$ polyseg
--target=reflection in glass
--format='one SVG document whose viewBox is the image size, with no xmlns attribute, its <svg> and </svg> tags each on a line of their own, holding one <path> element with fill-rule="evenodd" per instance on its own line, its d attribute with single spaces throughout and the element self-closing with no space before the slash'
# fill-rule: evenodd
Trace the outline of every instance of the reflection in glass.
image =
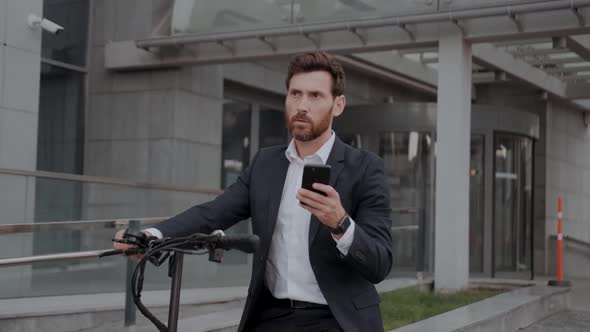
<svg viewBox="0 0 590 332">
<path fill-rule="evenodd" d="M 77 72 L 46 64 L 42 64 L 41 72 L 39 110 L 38 146 L 37 153 L 37 169 L 39 170 L 65 173 L 82 174 L 83 169 L 84 121 L 84 75 Z"/>
<path fill-rule="evenodd" d="M 259 148 L 262 148 L 277 145 L 285 145 L 288 141 L 288 131 L 285 124 L 285 117 L 283 112 L 272 109 L 265 109 L 263 108 L 260 113 L 259 132 Z"/>
<path fill-rule="evenodd" d="M 494 226 L 494 263 L 495 271 L 507 277 L 522 277 L 527 278 L 531 276 L 532 255 L 531 251 L 532 239 L 532 188 L 533 142 L 529 138 L 503 134 L 497 134 L 495 139 Z"/>
<path fill-rule="evenodd" d="M 471 139 L 470 158 L 470 212 L 469 235 L 469 264 L 470 272 L 483 272 L 484 238 L 484 146 L 484 135 L 472 135 Z"/>
<path fill-rule="evenodd" d="M 223 104 L 223 125 L 222 148 L 222 187 L 225 188 L 234 183 L 241 172 L 248 166 L 250 158 L 250 150 L 251 110 L 251 105 L 238 102 L 229 101 Z"/>
<path fill-rule="evenodd" d="M 222 160 L 222 187 L 226 188 L 235 183 L 240 174 L 248 167 L 250 160 L 251 122 L 251 105 L 246 103 L 230 101 L 227 101 L 223 106 Z M 225 254 L 224 261 L 226 265 L 237 265 L 247 263 L 247 257 L 234 251 Z M 236 225 L 227 233 L 249 233 L 249 226 L 246 222 L 241 222 Z"/>
<path fill-rule="evenodd" d="M 43 16 L 48 19 L 66 28 L 55 36 L 43 30 L 42 47 L 42 57 L 84 67 L 86 63 L 87 35 L 88 23 L 88 0 L 43 0 Z"/>
<path fill-rule="evenodd" d="M 393 257 L 394 267 L 391 273 L 414 273 L 418 271 L 430 271 L 430 264 L 432 243 L 429 234 L 431 234 L 431 218 L 433 178 L 432 170 L 433 162 L 432 134 L 416 132 L 384 132 L 376 135 L 360 135 L 356 134 L 340 136 L 345 142 L 355 147 L 364 149 L 377 153 L 385 162 L 385 171 L 389 181 L 391 194 L 392 218 Z"/>
<path fill-rule="evenodd" d="M 215 195 L 207 193 L 185 192 L 162 190 L 134 185 L 119 185 L 14 175 L 4 176 L 2 184 L 15 177 L 23 181 L 11 181 L 14 192 L 22 192 L 33 182 L 37 188 L 43 188 L 41 195 L 25 205 L 45 200 L 44 210 L 39 210 L 38 219 L 30 222 L 53 220 L 58 221 L 70 220 L 77 215 L 81 215 L 80 220 L 143 218 L 158 216 L 165 217 L 184 210 L 191 206 L 211 200 Z M 9 298 L 119 292 L 124 291 L 125 260 L 118 256 L 107 259 L 85 259 L 43 263 L 14 267 L 4 267 L 0 276 L 0 298 Z M 0 242 L 4 244 L 4 250 L 0 254 L 1 259 L 75 251 L 98 250 L 109 248 L 114 229 L 106 227 L 77 230 L 59 230 L 20 234 L 0 234 Z M 204 287 L 245 286 L 249 280 L 250 266 L 247 255 L 236 251 L 226 253 L 224 264 L 219 265 L 208 262 L 206 256 L 188 257 L 184 270 L 183 288 Z M 169 290 L 170 281 L 165 267 L 157 269 L 150 267 L 146 277 L 146 290 Z M 0 200 L 2 212 L 14 208 Z M 76 188 L 79 196 L 76 201 L 70 188 Z M 244 232 L 235 228 L 246 224 L 242 223 L 227 232 Z M 24 222 L 20 219 L 11 222 Z"/>
<path fill-rule="evenodd" d="M 37 170 L 78 174 L 83 174 L 84 118 L 83 92 L 84 86 L 84 77 L 81 73 L 45 64 L 42 64 L 40 87 L 37 160 Z M 42 222 L 62 220 L 81 220 L 82 206 L 82 188 L 80 183 L 61 181 L 40 178 L 36 180 L 35 193 L 35 222 Z M 71 231 L 58 234 L 34 234 L 33 254 L 40 254 L 50 248 L 58 252 L 77 250 L 80 245 L 78 231 Z"/>
</svg>

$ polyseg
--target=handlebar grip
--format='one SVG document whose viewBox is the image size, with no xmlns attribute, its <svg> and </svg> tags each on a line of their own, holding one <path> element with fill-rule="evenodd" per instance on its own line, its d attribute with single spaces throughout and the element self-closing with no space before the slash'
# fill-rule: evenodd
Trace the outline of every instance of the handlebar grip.
<svg viewBox="0 0 590 332">
<path fill-rule="evenodd" d="M 224 235 L 226 236 L 221 236 L 217 242 L 217 247 L 220 248 L 229 250 L 230 249 L 236 249 L 246 253 L 253 253 L 257 250 L 259 243 L 259 237 L 256 235 Z"/>
<path fill-rule="evenodd" d="M 123 251 L 122 249 L 116 249 L 114 250 L 110 250 L 102 252 L 97 256 L 100 258 L 108 256 L 118 255 L 124 252 Z"/>
</svg>

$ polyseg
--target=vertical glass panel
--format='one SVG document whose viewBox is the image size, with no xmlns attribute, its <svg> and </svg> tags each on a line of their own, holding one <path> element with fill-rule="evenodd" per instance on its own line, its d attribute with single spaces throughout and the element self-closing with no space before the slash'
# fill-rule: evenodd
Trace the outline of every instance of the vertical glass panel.
<svg viewBox="0 0 590 332">
<path fill-rule="evenodd" d="M 107 184 L 0 174 L 3 184 L 10 185 L 12 193 L 21 193 L 36 187 L 44 187 L 43 196 L 34 201 L 47 201 L 44 212 L 38 214 L 40 219 L 31 222 L 41 222 L 61 216 L 70 221 L 74 215 L 80 215 L 80 220 L 141 218 L 172 215 L 193 205 L 209 201 L 216 196 L 209 193 L 162 190 L 137 186 Z M 31 297 L 37 296 L 119 292 L 124 290 L 125 260 L 119 257 L 101 259 L 94 258 L 30 264 L 25 266 L 6 267 L 0 268 L 0 298 Z M 69 252 L 106 249 L 112 246 L 111 239 L 115 231 L 110 225 L 93 226 L 87 228 L 50 230 L 44 230 L 33 233 L 10 233 L 0 234 L 0 259 Z M 242 286 L 247 285 L 251 269 L 248 255 L 235 251 L 225 252 L 225 261 L 220 265 L 207 262 L 207 256 L 189 256 L 185 265 L 183 286 L 188 288 L 201 287 Z M 165 265 L 160 268 L 149 267 L 146 276 L 146 290 L 167 290 L 170 286 L 170 280 L 166 275 L 167 270 Z M 23 199 L 11 204 L 1 201 L 4 213 L 12 208 L 26 214 L 28 204 L 34 204 L 33 197 L 17 195 Z M 227 232 L 241 232 L 248 228 L 248 222 L 241 222 Z M 11 223 L 21 223 L 26 221 L 5 215 L 4 222 Z M 68 188 L 77 188 L 77 200 Z M 54 219 L 59 222 L 65 219 Z M 71 199 L 71 204 L 66 203 Z"/>
<path fill-rule="evenodd" d="M 55 36 L 43 30 L 42 47 L 42 57 L 84 67 L 86 63 L 87 35 L 88 27 L 88 0 L 43 0 L 43 16 L 48 19 L 66 28 Z"/>
<path fill-rule="evenodd" d="M 84 75 L 77 72 L 42 63 L 41 70 L 38 136 L 37 169 L 47 171 L 67 173 L 82 174 L 83 168 L 84 122 Z"/>
<path fill-rule="evenodd" d="M 532 140 L 527 138 L 504 134 L 498 134 L 495 138 L 494 226 L 494 264 L 496 276 L 529 278 L 531 274 L 532 212 L 532 164 L 533 160 L 532 145 Z"/>
<path fill-rule="evenodd" d="M 251 123 L 251 105 L 246 103 L 231 101 L 227 101 L 223 107 L 223 125 L 222 148 L 222 187 L 227 188 L 235 182 L 244 169 L 249 165 L 250 159 Z M 247 263 L 247 256 L 234 251 L 225 254 L 224 261 L 225 265 L 238 265 Z M 248 223 L 241 222 L 227 232 L 230 233 L 248 233 L 250 228 Z"/>
<path fill-rule="evenodd" d="M 292 1 L 272 0 L 245 0 L 241 1 L 229 0 L 204 1 L 200 0 L 176 0 L 174 4 L 172 23 L 172 34 L 214 31 L 238 30 L 251 28 L 264 25 L 276 25 L 289 24 L 292 19 L 291 14 L 293 5 Z"/>
<path fill-rule="evenodd" d="M 283 112 L 278 110 L 263 108 L 260 113 L 259 132 L 259 148 L 269 147 L 270 146 L 286 144 L 288 141 L 288 131 L 285 124 L 285 117 Z"/>
<path fill-rule="evenodd" d="M 239 102 L 229 101 L 223 105 L 223 125 L 222 148 L 222 187 L 225 188 L 234 183 L 241 172 L 248 166 L 250 158 L 250 152 L 251 110 L 251 105 Z"/>
<path fill-rule="evenodd" d="M 469 250 L 470 257 L 469 262 L 470 272 L 483 272 L 483 257 L 484 235 L 484 152 L 484 135 L 472 135 L 470 153 L 470 213 L 469 236 Z"/>
<path fill-rule="evenodd" d="M 429 133 L 411 132 L 385 132 L 374 135 L 361 135 L 355 134 L 341 135 L 342 139 L 350 145 L 377 153 L 384 161 L 391 192 L 393 253 L 394 266 L 391 274 L 412 274 L 418 271 L 430 271 L 431 253 L 432 216 L 431 212 L 432 202 L 433 175 L 432 171 L 433 161 L 432 137 Z"/>
</svg>

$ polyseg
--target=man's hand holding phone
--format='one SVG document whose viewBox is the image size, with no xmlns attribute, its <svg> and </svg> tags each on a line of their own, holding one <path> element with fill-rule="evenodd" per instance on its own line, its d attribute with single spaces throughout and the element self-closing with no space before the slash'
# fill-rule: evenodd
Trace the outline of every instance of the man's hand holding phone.
<svg viewBox="0 0 590 332">
<path fill-rule="evenodd" d="M 300 202 L 301 207 L 309 211 L 314 215 L 325 225 L 333 229 L 338 227 L 339 223 L 347 213 L 342 206 L 338 192 L 332 187 L 327 184 L 329 180 L 329 166 L 327 166 L 328 171 L 326 177 L 326 172 L 317 170 L 318 165 L 305 165 L 302 186 L 296 197 Z M 343 235 L 333 235 L 338 239 Z"/>
</svg>

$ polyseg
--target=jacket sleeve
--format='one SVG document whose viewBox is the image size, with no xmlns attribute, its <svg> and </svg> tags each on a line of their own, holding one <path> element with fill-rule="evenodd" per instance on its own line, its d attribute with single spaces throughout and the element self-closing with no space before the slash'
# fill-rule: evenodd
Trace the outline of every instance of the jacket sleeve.
<svg viewBox="0 0 590 332">
<path fill-rule="evenodd" d="M 384 172 L 384 162 L 375 155 L 369 154 L 370 159 L 364 175 L 359 186 L 357 210 L 353 218 L 356 224 L 354 232 L 354 238 L 347 255 L 342 257 L 366 279 L 373 283 L 379 283 L 388 275 L 392 266 L 392 251 L 390 194 L 387 179 Z"/>
<path fill-rule="evenodd" d="M 256 154 L 249 166 L 243 171 L 234 184 L 229 187 L 220 195 L 210 202 L 194 206 L 185 211 L 154 226 L 156 228 L 161 231 L 164 237 L 176 237 L 187 236 L 196 233 L 210 233 L 218 229 L 225 230 L 240 221 L 250 218 L 250 187 L 252 171 L 258 158 L 258 154 Z"/>
</svg>

